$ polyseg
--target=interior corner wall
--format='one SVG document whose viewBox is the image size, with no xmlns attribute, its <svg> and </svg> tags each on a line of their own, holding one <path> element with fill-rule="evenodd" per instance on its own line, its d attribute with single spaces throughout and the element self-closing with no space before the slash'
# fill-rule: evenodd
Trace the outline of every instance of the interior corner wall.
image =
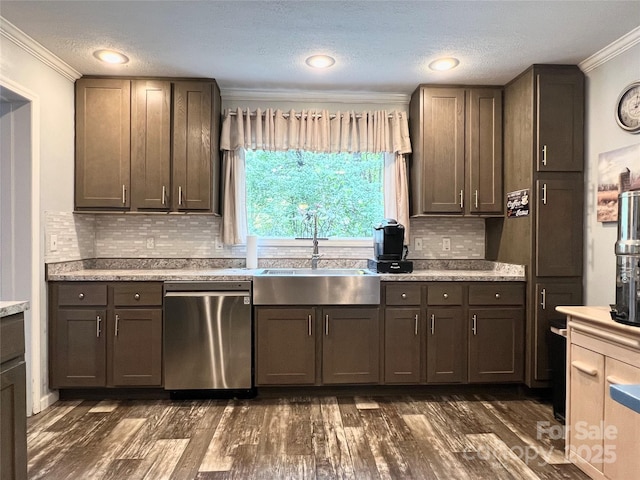
<svg viewBox="0 0 640 480">
<path fill-rule="evenodd" d="M 585 240 L 585 262 L 584 266 L 585 290 L 584 304 L 589 305 L 608 305 L 615 302 L 615 278 L 616 262 L 614 248 L 617 237 L 617 223 L 602 223 L 597 221 L 597 210 L 598 158 L 601 153 L 640 143 L 640 135 L 627 133 L 618 127 L 614 115 L 616 101 L 623 88 L 634 81 L 640 81 L 640 44 L 637 44 L 586 73 L 586 159 Z"/>
</svg>

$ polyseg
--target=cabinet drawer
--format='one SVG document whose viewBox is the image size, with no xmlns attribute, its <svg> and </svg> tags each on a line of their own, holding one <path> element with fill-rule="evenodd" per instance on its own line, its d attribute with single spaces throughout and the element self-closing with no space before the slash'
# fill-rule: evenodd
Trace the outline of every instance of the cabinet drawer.
<svg viewBox="0 0 640 480">
<path fill-rule="evenodd" d="M 11 359 L 24 355 L 25 351 L 24 324 L 24 313 L 19 313 L 0 319 L 0 364 Z"/>
<path fill-rule="evenodd" d="M 492 283 L 488 284 L 469 285 L 469 305 L 520 305 L 524 304 L 524 284 L 516 283 L 513 284 Z"/>
<path fill-rule="evenodd" d="M 385 287 L 386 297 L 386 305 L 420 305 L 421 301 L 421 286 L 418 284 L 411 284 L 402 283 L 398 284 L 388 285 Z"/>
<path fill-rule="evenodd" d="M 58 305 L 65 306 L 80 306 L 85 305 L 102 306 L 107 304 L 107 288 L 106 284 L 94 283 L 71 283 L 67 284 L 62 284 L 58 286 Z"/>
<path fill-rule="evenodd" d="M 117 284 L 113 286 L 114 298 L 114 306 L 158 306 L 162 305 L 162 283 L 133 283 Z"/>
<path fill-rule="evenodd" d="M 463 300 L 463 289 L 462 285 L 451 283 L 444 284 L 436 284 L 427 286 L 427 301 L 428 305 L 461 305 Z"/>
</svg>

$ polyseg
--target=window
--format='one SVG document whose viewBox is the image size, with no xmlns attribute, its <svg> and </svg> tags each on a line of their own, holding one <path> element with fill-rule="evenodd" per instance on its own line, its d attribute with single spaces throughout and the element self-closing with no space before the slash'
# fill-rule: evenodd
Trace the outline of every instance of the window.
<svg viewBox="0 0 640 480">
<path fill-rule="evenodd" d="M 246 169 L 247 218 L 249 234 L 265 237 L 308 238 L 313 234 L 314 215 L 317 216 L 319 237 L 371 237 L 373 226 L 379 223 L 383 217 L 383 180 L 384 154 L 362 153 L 315 153 L 303 151 L 274 152 L 260 150 L 254 151 L 246 150 Z"/>
</svg>

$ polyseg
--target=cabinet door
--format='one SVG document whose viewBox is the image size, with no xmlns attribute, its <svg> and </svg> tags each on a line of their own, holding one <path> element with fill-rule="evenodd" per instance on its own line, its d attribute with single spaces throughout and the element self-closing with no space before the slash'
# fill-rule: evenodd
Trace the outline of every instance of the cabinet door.
<svg viewBox="0 0 640 480">
<path fill-rule="evenodd" d="M 465 185 L 464 178 L 464 135 L 465 94 L 464 89 L 434 88 L 426 88 L 422 91 L 424 96 L 423 137 L 424 141 L 423 152 L 422 176 L 423 180 L 423 213 L 462 213 L 464 206 L 463 198 Z"/>
<path fill-rule="evenodd" d="M 524 308 L 511 308 L 485 309 L 477 308 L 469 310 L 470 323 L 469 344 L 469 383 L 481 383 L 519 381 L 523 381 L 524 365 Z"/>
<path fill-rule="evenodd" d="M 379 308 L 355 308 L 327 308 L 322 311 L 323 319 L 322 378 L 324 384 L 378 383 L 379 379 Z"/>
<path fill-rule="evenodd" d="M 610 397 L 609 386 L 613 384 L 640 384 L 640 368 L 624 363 L 612 358 L 606 357 L 605 362 L 604 424 L 605 426 L 604 435 L 603 470 L 607 478 L 616 479 L 625 479 L 636 478 L 640 469 L 640 455 L 638 455 L 638 440 L 640 436 L 640 414 L 617 402 Z"/>
<path fill-rule="evenodd" d="M 313 385 L 316 380 L 316 344 L 315 309 L 309 308 L 271 308 L 257 307 L 255 311 L 256 331 L 255 343 L 256 347 L 255 366 L 257 385 Z"/>
<path fill-rule="evenodd" d="M 132 89 L 131 122 L 131 161 L 132 209 L 142 209 L 168 210 L 170 205 L 170 153 L 171 83 L 167 81 L 151 81 L 139 80 L 133 82 Z"/>
<path fill-rule="evenodd" d="M 539 72 L 536 77 L 537 91 L 537 171 L 549 171 L 582 172 L 584 163 L 584 76 L 576 67 L 576 71 L 555 71 Z"/>
<path fill-rule="evenodd" d="M 451 307 L 449 308 L 428 308 L 427 313 L 427 357 L 426 370 L 428 383 L 464 383 L 467 379 L 467 338 L 466 323 L 462 307 Z"/>
<path fill-rule="evenodd" d="M 115 309 L 114 314 L 114 321 L 111 354 L 112 372 L 112 379 L 110 383 L 115 386 L 161 386 L 162 358 L 162 311 L 158 308 L 148 309 Z"/>
<path fill-rule="evenodd" d="M 573 282 L 553 283 L 536 283 L 535 325 L 535 343 L 533 352 L 535 365 L 535 379 L 539 381 L 546 381 L 551 379 L 551 371 L 549 361 L 548 341 L 550 333 L 550 320 L 564 320 L 566 316 L 556 311 L 556 307 L 562 305 L 582 305 L 582 282 L 578 280 Z"/>
<path fill-rule="evenodd" d="M 76 81 L 75 94 L 76 103 L 75 172 L 75 208 L 106 208 L 129 209 L 130 203 L 130 81 L 115 79 L 80 79 Z"/>
<path fill-rule="evenodd" d="M 0 473 L 2 479 L 27 480 L 27 452 L 26 429 L 26 368 L 24 360 L 7 369 L 0 365 Z"/>
<path fill-rule="evenodd" d="M 536 222 L 536 243 L 535 247 L 536 259 L 535 273 L 537 277 L 574 276 L 581 276 L 583 267 L 583 193 L 584 187 L 582 175 L 567 175 L 562 178 L 546 178 L 537 180 Z"/>
<path fill-rule="evenodd" d="M 466 126 L 467 130 L 466 147 L 467 177 L 468 181 L 466 202 L 468 212 L 475 214 L 502 213 L 503 209 L 502 194 L 502 89 L 469 89 L 466 95 Z"/>
<path fill-rule="evenodd" d="M 584 459 L 602 473 L 603 445 L 603 439 L 601 434 L 589 435 L 589 431 L 595 428 L 597 432 L 601 432 L 604 403 L 604 356 L 600 354 L 576 345 L 570 345 L 571 363 L 569 367 L 569 386 L 570 390 L 569 421 L 568 429 L 569 435 L 567 440 L 569 451 Z"/>
<path fill-rule="evenodd" d="M 385 312 L 384 355 L 384 377 L 385 383 L 420 383 L 421 346 L 420 308 L 387 308 Z"/>
<path fill-rule="evenodd" d="M 211 139 L 212 115 L 212 84 L 205 82 L 176 82 L 174 86 L 173 120 L 173 207 L 178 210 L 210 210 L 212 197 L 212 162 Z"/>
<path fill-rule="evenodd" d="M 58 309 L 55 323 L 54 352 L 51 357 L 51 386 L 55 388 L 62 387 L 86 387 L 105 386 L 106 382 L 106 310 L 76 309 Z"/>
</svg>

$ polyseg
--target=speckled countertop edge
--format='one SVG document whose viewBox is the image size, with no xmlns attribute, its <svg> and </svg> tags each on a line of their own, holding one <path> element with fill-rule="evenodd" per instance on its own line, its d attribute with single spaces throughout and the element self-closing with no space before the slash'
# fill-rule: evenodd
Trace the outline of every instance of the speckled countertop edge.
<svg viewBox="0 0 640 480">
<path fill-rule="evenodd" d="M 235 281 L 252 280 L 253 276 L 259 273 L 263 269 L 229 268 L 182 268 L 174 269 L 168 268 L 104 269 L 83 268 L 76 270 L 54 272 L 48 271 L 47 281 Z M 382 281 L 526 281 L 524 266 L 489 262 L 481 264 L 485 269 L 467 268 L 447 268 L 448 265 L 433 265 L 440 268 L 415 269 L 413 273 L 399 274 L 379 274 Z"/>
<path fill-rule="evenodd" d="M 29 309 L 29 302 L 25 301 L 0 301 L 0 317 L 5 317 L 23 312 Z"/>
</svg>

